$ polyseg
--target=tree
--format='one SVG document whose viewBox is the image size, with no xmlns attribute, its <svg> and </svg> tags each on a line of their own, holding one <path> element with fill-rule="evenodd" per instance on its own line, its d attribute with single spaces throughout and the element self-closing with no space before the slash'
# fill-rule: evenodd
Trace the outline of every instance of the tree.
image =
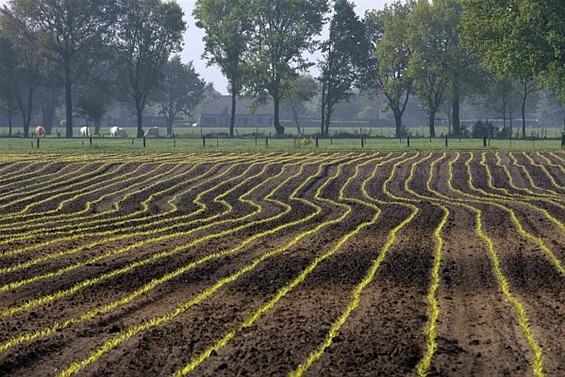
<svg viewBox="0 0 565 377">
<path fill-rule="evenodd" d="M 563 123 L 565 119 L 565 104 L 559 104 L 549 90 L 543 90 L 540 95 L 540 99 L 538 102 L 536 110 L 536 117 L 541 123 L 545 127 L 563 127 Z"/>
<path fill-rule="evenodd" d="M 11 45 L 11 49 L 13 68 L 11 81 L 13 93 L 17 107 L 21 113 L 23 121 L 23 129 L 24 137 L 28 137 L 32 116 L 34 109 L 34 101 L 37 95 L 38 90 L 42 85 L 44 79 L 41 61 L 39 53 L 39 43 L 40 33 L 33 29 L 31 25 L 25 22 L 25 15 L 21 13 L 21 9 L 10 10 L 4 7 L 1 18 L 2 28 Z"/>
<path fill-rule="evenodd" d="M 12 112 L 15 106 L 14 89 L 14 84 L 16 73 L 16 63 L 13 45 L 5 33 L 4 30 L 0 29 L 0 95 L 6 107 L 8 114 L 9 136 L 11 136 L 13 124 L 12 123 L 13 117 Z"/>
<path fill-rule="evenodd" d="M 203 90 L 203 95 L 201 100 L 197 106 L 196 105 L 194 112 L 190 115 L 193 115 L 193 119 L 189 119 L 192 121 L 201 119 L 203 110 L 208 103 L 222 95 L 214 88 L 213 83 L 206 83 Z M 199 122 L 194 122 L 197 123 Z"/>
<path fill-rule="evenodd" d="M 295 124 L 296 125 L 298 134 L 302 134 L 299 118 L 299 111 L 304 108 L 304 103 L 309 101 L 319 93 L 319 86 L 317 81 L 310 75 L 306 74 L 307 75 L 300 75 L 291 86 L 286 102 L 293 116 Z"/>
<path fill-rule="evenodd" d="M 288 96 L 299 71 L 304 70 L 311 65 L 303 58 L 302 53 L 313 48 L 314 44 L 314 37 L 320 33 L 323 25 L 324 15 L 328 9 L 327 0 L 253 0 L 252 22 L 254 27 L 250 34 L 248 55 L 246 59 L 253 74 L 246 83 L 248 94 L 257 96 L 259 103 L 265 103 L 268 97 L 272 98 L 274 110 L 274 127 L 277 135 L 283 135 L 285 129 L 279 122 L 280 107 L 282 100 Z"/>
<path fill-rule="evenodd" d="M 111 59 L 101 57 L 100 61 L 91 70 L 81 81 L 76 90 L 77 101 L 76 105 L 77 113 L 86 119 L 89 126 L 91 122 L 94 126 L 94 134 L 99 134 L 103 119 L 116 95 L 114 85 L 116 78 L 116 73 Z"/>
<path fill-rule="evenodd" d="M 411 0 L 404 4 L 398 1 L 386 6 L 383 10 L 370 12 L 365 16 L 365 24 L 369 32 L 370 43 L 375 47 L 373 60 L 368 60 L 368 67 L 373 69 L 369 81 L 375 84 L 377 89 L 383 93 L 387 100 L 388 108 L 393 112 L 396 130 L 395 134 L 398 139 L 402 136 L 402 116 L 406 108 L 413 86 L 413 78 L 408 74 L 409 63 L 412 52 L 406 32 L 409 28 L 409 17 L 415 3 Z"/>
<path fill-rule="evenodd" d="M 413 80 L 414 87 L 418 93 L 422 106 L 428 117 L 430 137 L 436 137 L 435 128 L 435 117 L 445 97 L 450 82 L 449 77 L 446 73 L 446 67 L 449 63 L 448 48 L 447 42 L 450 23 L 445 23 L 438 8 L 438 2 L 430 3 L 424 0 L 417 3 L 410 17 L 410 31 L 409 35 L 412 52 L 410 59 L 409 72 Z"/>
<path fill-rule="evenodd" d="M 465 6 L 462 19 L 463 36 L 466 43 L 481 54 L 482 61 L 487 67 L 500 74 L 518 78 L 522 81 L 553 72 L 563 72 L 565 61 L 565 22 L 562 16 L 563 0 L 534 1 L 530 0 L 487 0 L 479 2 L 475 1 L 463 0 Z"/>
<path fill-rule="evenodd" d="M 536 1 L 530 0 L 488 0 L 479 2 L 464 0 L 464 9 L 462 17 L 463 38 L 466 44 L 480 55 L 482 63 L 490 70 L 503 77 L 518 79 L 523 87 L 523 104 L 531 90 L 531 82 L 535 79 L 540 79 L 551 85 L 560 99 L 565 100 L 565 40 L 565 20 L 562 16 L 563 0 Z M 525 138 L 525 114 L 523 114 L 522 129 Z"/>
<path fill-rule="evenodd" d="M 88 70 L 89 66 L 88 62 L 91 52 L 99 48 L 109 37 L 112 28 L 116 22 L 116 2 L 112 0 L 12 0 L 11 4 L 13 12 L 20 15 L 29 29 L 37 32 L 41 37 L 41 48 L 44 55 L 62 67 L 63 77 L 65 86 L 66 128 L 66 137 L 73 137 L 73 103 L 72 94 L 73 86 L 81 75 Z"/>
<path fill-rule="evenodd" d="M 489 82 L 480 97 L 480 101 L 484 108 L 492 111 L 503 118 L 503 126 L 502 135 L 511 138 L 513 134 L 513 120 L 515 112 L 521 102 L 520 89 L 516 80 L 500 77 L 492 74 L 485 74 Z"/>
<path fill-rule="evenodd" d="M 182 10 L 176 2 L 163 2 L 159 0 L 124 0 L 120 17 L 116 45 L 122 67 L 119 82 L 135 106 L 137 119 L 137 137 L 143 137 L 142 121 L 143 113 L 150 93 L 160 81 L 162 68 L 171 54 L 181 51 L 182 47 L 182 37 L 186 27 Z"/>
<path fill-rule="evenodd" d="M 252 26 L 250 22 L 252 1 L 246 0 L 197 0 L 193 14 L 197 21 L 196 26 L 203 29 L 206 35 L 203 39 L 205 44 L 204 58 L 208 59 L 208 64 L 217 64 L 229 83 L 229 91 L 232 99 L 229 132 L 231 138 L 234 134 L 236 103 L 238 95 L 241 93 L 245 79 L 245 67 L 244 56 L 248 46 Z"/>
<path fill-rule="evenodd" d="M 194 115 L 194 111 L 204 96 L 204 89 L 206 84 L 195 71 L 192 63 L 184 64 L 181 61 L 180 56 L 177 55 L 168 61 L 163 68 L 163 75 L 164 79 L 160 86 L 158 87 L 154 96 L 154 101 L 158 103 L 160 107 L 160 113 L 164 116 L 167 127 L 167 135 L 172 137 L 173 127 L 173 123 L 177 115 L 181 113 L 190 117 Z"/>
<path fill-rule="evenodd" d="M 334 105 L 340 102 L 349 100 L 353 94 L 352 90 L 353 84 L 358 76 L 358 70 L 361 63 L 361 51 L 365 51 L 368 47 L 364 42 L 364 26 L 355 13 L 353 4 L 346 0 L 336 0 L 334 6 L 334 13 L 330 23 L 329 39 L 322 44 L 323 59 L 319 65 L 321 73 L 320 80 L 322 84 L 321 134 L 328 135 Z"/>
</svg>

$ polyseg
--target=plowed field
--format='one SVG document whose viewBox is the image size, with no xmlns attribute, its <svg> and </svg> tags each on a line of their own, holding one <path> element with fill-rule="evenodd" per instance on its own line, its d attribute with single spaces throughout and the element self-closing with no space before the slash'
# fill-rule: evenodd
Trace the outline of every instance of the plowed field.
<svg viewBox="0 0 565 377">
<path fill-rule="evenodd" d="M 137 376 L 176 375 L 215 376 L 403 376 L 407 375 L 490 376 L 565 376 L 565 153 L 561 152 L 436 152 L 350 153 L 306 153 L 260 152 L 172 154 L 16 154 L 0 156 L 0 376 Z"/>
</svg>

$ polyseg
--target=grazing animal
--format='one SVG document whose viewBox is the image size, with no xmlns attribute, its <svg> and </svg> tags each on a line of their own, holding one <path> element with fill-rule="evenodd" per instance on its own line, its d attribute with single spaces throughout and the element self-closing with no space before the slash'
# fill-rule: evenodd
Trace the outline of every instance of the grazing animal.
<svg viewBox="0 0 565 377">
<path fill-rule="evenodd" d="M 88 126 L 84 126 L 80 128 L 80 132 L 82 137 L 90 137 L 91 135 L 90 130 Z"/>
<path fill-rule="evenodd" d="M 158 137 L 159 135 L 159 131 L 157 126 L 153 126 L 153 127 L 148 128 L 144 134 L 145 137 Z"/>
<path fill-rule="evenodd" d="M 126 133 L 125 129 L 121 128 L 117 126 L 114 126 L 110 128 L 110 136 L 116 138 L 124 138 L 128 137 L 127 133 Z"/>
<path fill-rule="evenodd" d="M 45 137 L 45 128 L 43 126 L 39 125 L 35 128 L 35 133 L 36 137 Z"/>
</svg>

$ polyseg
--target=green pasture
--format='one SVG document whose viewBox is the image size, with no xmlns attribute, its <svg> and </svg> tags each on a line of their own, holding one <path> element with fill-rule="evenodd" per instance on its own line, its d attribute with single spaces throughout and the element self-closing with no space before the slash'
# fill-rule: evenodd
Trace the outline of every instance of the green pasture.
<svg viewBox="0 0 565 377">
<path fill-rule="evenodd" d="M 38 140 L 34 138 L 0 138 L 0 151 L 83 151 L 87 152 L 102 151 L 128 151 L 132 152 L 155 151 L 231 150 L 288 150 L 292 151 L 307 150 L 490 150 L 545 150 L 561 148 L 561 139 L 533 140 L 489 140 L 485 148 L 482 139 L 449 139 L 446 146 L 445 138 L 430 139 L 426 138 L 410 138 L 410 147 L 406 139 L 363 138 L 363 144 L 360 138 L 336 138 L 318 139 L 318 146 L 315 138 L 275 138 L 264 136 L 230 139 L 208 135 L 203 138 L 198 136 L 193 138 L 146 138 L 144 143 L 143 139 L 134 138 L 120 139 L 114 139 L 107 137 L 93 137 L 92 139 L 77 137 L 70 139 L 49 136 Z"/>
</svg>

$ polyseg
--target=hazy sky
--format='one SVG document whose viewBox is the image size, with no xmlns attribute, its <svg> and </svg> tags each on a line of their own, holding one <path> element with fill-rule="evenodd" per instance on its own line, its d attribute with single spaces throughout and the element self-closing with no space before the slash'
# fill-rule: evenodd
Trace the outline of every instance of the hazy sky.
<svg viewBox="0 0 565 377">
<path fill-rule="evenodd" d="M 194 25 L 194 20 L 192 16 L 192 10 L 196 1 L 186 0 L 176 0 L 183 9 L 188 27 L 184 37 L 185 46 L 181 55 L 184 62 L 193 61 L 196 71 L 208 82 L 212 82 L 217 90 L 222 93 L 227 93 L 227 82 L 219 70 L 215 66 L 207 67 L 206 62 L 201 59 L 203 51 L 203 41 L 202 43 L 203 32 Z M 352 0 L 356 5 L 356 10 L 359 15 L 363 15 L 367 9 L 381 9 L 385 3 L 390 3 L 390 0 Z M 9 0 L 0 0 L 0 5 L 6 4 Z"/>
</svg>

